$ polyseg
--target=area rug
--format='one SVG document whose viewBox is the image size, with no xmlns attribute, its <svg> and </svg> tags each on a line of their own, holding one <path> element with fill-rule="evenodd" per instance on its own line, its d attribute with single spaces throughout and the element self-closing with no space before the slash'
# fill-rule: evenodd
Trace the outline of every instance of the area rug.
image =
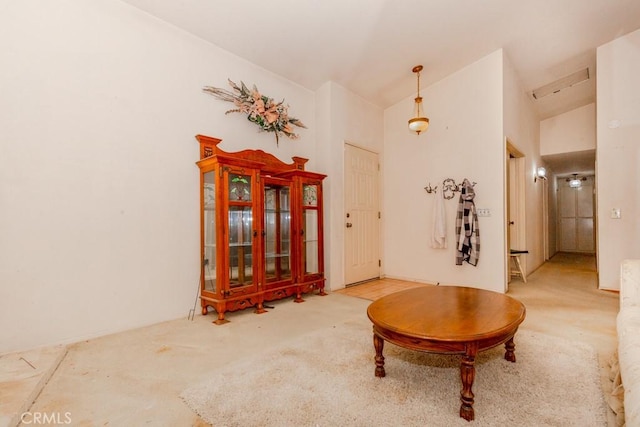
<svg viewBox="0 0 640 427">
<path fill-rule="evenodd" d="M 470 423 L 459 417 L 459 394 L 461 386 L 459 370 L 460 356 L 444 356 L 411 351 L 386 343 L 384 347 L 386 378 L 374 377 L 374 354 L 371 327 L 367 320 L 340 324 L 285 341 L 254 356 L 236 361 L 212 372 L 209 380 L 185 390 L 180 397 L 206 421 L 215 427 L 232 426 L 475 426 L 606 426 L 606 409 L 600 385 L 596 352 L 587 345 L 521 330 L 516 335 L 516 364 L 504 360 L 504 346 L 480 353 L 476 361 L 476 375 L 473 389 L 475 396 L 475 420 Z"/>
</svg>

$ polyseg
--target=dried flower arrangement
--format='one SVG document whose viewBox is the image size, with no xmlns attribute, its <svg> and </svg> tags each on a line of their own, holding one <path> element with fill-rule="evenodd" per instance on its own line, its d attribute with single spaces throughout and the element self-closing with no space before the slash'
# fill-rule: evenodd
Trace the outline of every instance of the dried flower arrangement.
<svg viewBox="0 0 640 427">
<path fill-rule="evenodd" d="M 228 81 L 233 91 L 209 86 L 204 87 L 203 91 L 208 93 L 221 100 L 234 103 L 238 107 L 224 112 L 227 114 L 234 112 L 239 112 L 247 114 L 247 119 L 252 122 L 258 125 L 261 131 L 274 132 L 276 137 L 276 143 L 279 144 L 279 135 L 282 134 L 291 139 L 297 139 L 299 136 L 293 132 L 292 125 L 303 128 L 307 128 L 301 121 L 288 115 L 288 110 L 289 106 L 282 101 L 276 103 L 273 99 L 261 94 L 255 85 L 250 91 L 243 82 L 239 86 L 229 79 Z"/>
</svg>

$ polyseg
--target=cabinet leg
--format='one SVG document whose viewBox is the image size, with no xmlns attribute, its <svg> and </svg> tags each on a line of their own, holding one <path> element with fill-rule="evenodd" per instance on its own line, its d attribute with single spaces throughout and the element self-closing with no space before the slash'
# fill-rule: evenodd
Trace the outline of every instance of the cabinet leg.
<svg viewBox="0 0 640 427">
<path fill-rule="evenodd" d="M 257 314 L 260 314 L 268 312 L 265 310 L 262 302 L 259 302 L 256 307 L 255 311 L 253 311 Z"/>
<path fill-rule="evenodd" d="M 218 314 L 218 318 L 213 323 L 217 325 L 221 325 L 229 322 L 229 321 L 225 319 L 224 311 L 219 311 Z"/>
</svg>

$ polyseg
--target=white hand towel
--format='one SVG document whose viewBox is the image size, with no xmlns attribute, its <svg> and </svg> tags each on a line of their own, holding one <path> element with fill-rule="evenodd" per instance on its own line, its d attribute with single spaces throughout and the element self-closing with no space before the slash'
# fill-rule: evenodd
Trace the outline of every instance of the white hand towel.
<svg viewBox="0 0 640 427">
<path fill-rule="evenodd" d="M 441 191 L 435 194 L 435 200 L 433 212 L 433 226 L 431 242 L 431 247 L 437 249 L 444 249 L 447 247 L 446 236 L 446 222 L 445 215 L 444 196 Z"/>
</svg>

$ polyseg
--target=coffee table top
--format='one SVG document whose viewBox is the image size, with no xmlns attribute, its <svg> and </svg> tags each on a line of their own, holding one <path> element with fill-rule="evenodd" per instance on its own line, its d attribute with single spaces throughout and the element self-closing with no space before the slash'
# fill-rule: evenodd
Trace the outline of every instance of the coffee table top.
<svg viewBox="0 0 640 427">
<path fill-rule="evenodd" d="M 397 292 L 378 299 L 369 305 L 367 313 L 375 328 L 423 340 L 446 342 L 467 342 L 489 340 L 515 331 L 525 317 L 525 308 L 522 303 L 508 296 L 495 292 L 473 288 L 453 286 L 427 286 Z"/>
</svg>

